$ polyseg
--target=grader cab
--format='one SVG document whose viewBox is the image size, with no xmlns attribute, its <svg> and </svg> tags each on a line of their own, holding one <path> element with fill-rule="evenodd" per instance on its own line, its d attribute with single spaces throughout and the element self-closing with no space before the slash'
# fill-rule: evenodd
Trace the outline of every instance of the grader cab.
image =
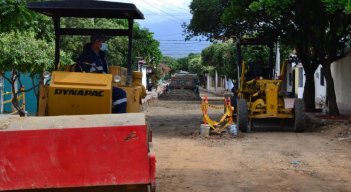
<svg viewBox="0 0 351 192">
<path fill-rule="evenodd" d="M 144 114 L 140 112 L 141 99 L 145 93 L 145 89 L 141 83 L 142 73 L 132 70 L 132 43 L 133 19 L 144 19 L 143 15 L 134 4 L 103 1 L 68 0 L 66 1 L 52 1 L 29 3 L 28 8 L 53 18 L 55 29 L 56 40 L 55 71 L 49 74 L 45 74 L 48 82 L 40 88 L 39 111 L 39 117 L 26 117 L 22 118 L 6 117 L 0 117 L 0 191 L 136 191 L 140 192 L 155 191 L 155 169 L 156 161 L 151 146 L 151 132 L 147 125 Z M 129 41 L 128 48 L 127 68 L 115 67 L 110 68 L 111 74 L 101 74 L 77 72 L 72 72 L 71 66 L 60 72 L 60 36 L 65 35 L 92 35 L 94 34 L 103 34 L 107 36 L 128 36 Z M 64 17 L 128 19 L 128 29 L 95 29 L 61 28 L 60 21 Z M 127 93 L 127 114 L 112 114 L 112 88 L 117 85 Z"/>
<path fill-rule="evenodd" d="M 286 63 L 283 64 L 280 76 L 275 76 L 273 60 L 273 45 L 272 41 L 253 39 L 243 39 L 238 42 L 237 46 L 238 60 L 238 70 L 239 88 L 237 92 L 237 105 L 236 109 L 237 113 L 237 122 L 238 128 L 244 132 L 250 132 L 253 126 L 254 120 L 294 120 L 294 126 L 293 130 L 296 132 L 304 132 L 304 102 L 300 99 L 295 99 L 293 108 L 286 108 L 284 95 L 280 93 Z M 270 47 L 269 65 L 265 68 L 269 70 L 262 70 L 265 67 L 252 65 L 250 69 L 247 69 L 247 64 L 243 61 L 241 51 L 241 46 L 247 46 L 250 45 L 262 45 Z M 256 68 L 262 68 L 259 70 Z"/>
</svg>

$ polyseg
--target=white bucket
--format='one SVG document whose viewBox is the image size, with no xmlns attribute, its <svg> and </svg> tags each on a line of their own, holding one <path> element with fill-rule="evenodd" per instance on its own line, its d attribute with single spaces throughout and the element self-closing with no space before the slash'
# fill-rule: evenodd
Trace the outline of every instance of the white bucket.
<svg viewBox="0 0 351 192">
<path fill-rule="evenodd" d="M 201 124 L 200 127 L 200 135 L 204 137 L 209 137 L 210 130 L 210 126 L 207 124 Z"/>
<path fill-rule="evenodd" d="M 231 124 L 229 127 L 229 131 L 232 136 L 237 136 L 238 132 L 236 124 Z"/>
</svg>

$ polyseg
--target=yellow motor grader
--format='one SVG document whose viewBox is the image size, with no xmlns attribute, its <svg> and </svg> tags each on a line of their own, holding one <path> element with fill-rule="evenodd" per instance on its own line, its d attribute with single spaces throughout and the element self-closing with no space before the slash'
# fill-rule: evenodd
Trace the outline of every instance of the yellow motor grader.
<svg viewBox="0 0 351 192">
<path fill-rule="evenodd" d="M 287 120 L 294 120 L 294 126 L 293 130 L 296 132 L 304 132 L 304 102 L 300 99 L 295 99 L 293 108 L 286 108 L 283 94 L 280 94 L 280 88 L 282 84 L 282 80 L 284 73 L 286 63 L 284 63 L 280 77 L 274 77 L 273 46 L 272 40 L 270 41 L 259 39 L 240 39 L 237 44 L 238 66 L 239 89 L 237 90 L 236 119 L 238 127 L 242 132 L 250 132 L 254 121 L 260 119 L 265 121 L 272 120 L 286 119 Z M 260 76 L 248 76 L 248 70 L 253 70 L 263 66 L 251 66 L 251 68 L 247 70 L 247 64 L 243 61 L 241 51 L 241 46 L 247 46 L 250 45 L 259 45 L 267 46 L 270 48 L 269 65 L 265 72 L 266 74 L 262 75 L 262 70 Z"/>
<path fill-rule="evenodd" d="M 55 57 L 55 71 L 44 75 L 48 82 L 40 88 L 39 110 L 39 117 L 26 117 L 22 118 L 0 116 L 0 191 L 89 191 L 93 192 L 106 191 L 136 191 L 140 192 L 155 191 L 156 170 L 155 169 L 156 161 L 151 149 L 151 131 L 148 127 L 145 118 L 145 114 L 140 113 L 140 102 L 146 90 L 141 83 L 142 73 L 132 71 L 132 39 L 134 19 L 144 19 L 143 15 L 134 4 L 108 1 L 82 0 L 65 0 L 61 1 L 45 1 L 30 3 L 26 6 L 32 10 L 50 17 L 54 20 L 56 53 Z M 111 74 L 102 74 L 75 72 L 71 70 L 75 66 L 70 66 L 60 70 L 60 36 L 65 35 L 93 35 L 102 33 L 106 36 L 128 36 L 129 41 L 128 48 L 127 69 L 119 67 L 110 67 Z M 64 17 L 123 19 L 128 20 L 128 29 L 96 29 L 62 28 L 59 21 Z M 127 94 L 127 114 L 112 114 L 112 92 L 113 86 L 117 86 L 125 90 Z"/>
</svg>

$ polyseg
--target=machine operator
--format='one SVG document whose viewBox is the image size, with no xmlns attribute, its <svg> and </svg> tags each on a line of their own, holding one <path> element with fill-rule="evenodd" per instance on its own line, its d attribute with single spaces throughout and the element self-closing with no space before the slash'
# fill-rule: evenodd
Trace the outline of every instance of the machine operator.
<svg viewBox="0 0 351 192">
<path fill-rule="evenodd" d="M 107 50 L 106 38 L 102 35 L 92 35 L 89 43 L 85 45 L 81 54 L 78 59 L 78 64 L 76 67 L 76 71 L 81 71 L 95 73 L 101 73 L 108 74 L 108 65 L 105 57 Z M 112 87 L 112 96 L 113 104 L 112 113 L 126 113 L 127 109 L 127 98 L 126 93 L 123 89 L 116 87 Z"/>
</svg>

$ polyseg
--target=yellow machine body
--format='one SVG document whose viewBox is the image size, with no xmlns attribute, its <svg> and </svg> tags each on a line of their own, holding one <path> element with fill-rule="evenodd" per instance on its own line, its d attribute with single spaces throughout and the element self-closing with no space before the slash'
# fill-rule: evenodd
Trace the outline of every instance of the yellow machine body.
<svg viewBox="0 0 351 192">
<path fill-rule="evenodd" d="M 141 104 L 140 105 L 141 99 L 141 87 L 119 87 L 121 88 L 126 92 L 127 96 L 127 113 L 135 113 L 140 112 Z"/>
<path fill-rule="evenodd" d="M 266 101 L 267 102 L 266 105 L 267 116 L 270 117 L 278 117 L 278 87 L 274 84 L 267 84 L 266 87 L 265 93 L 267 98 Z"/>
<path fill-rule="evenodd" d="M 115 66 L 109 68 L 111 74 L 82 73 L 80 72 L 54 71 L 52 74 L 50 85 L 46 86 L 41 86 L 40 91 L 40 95 L 38 115 L 41 116 L 76 115 L 99 114 L 108 114 L 112 113 L 112 87 L 115 86 L 123 89 L 127 95 L 127 113 L 136 113 L 141 111 L 141 101 L 146 95 L 145 87 L 141 84 L 142 72 L 133 72 L 133 80 L 132 85 L 126 87 L 126 68 Z M 121 82 L 117 83 L 113 82 L 113 76 L 118 75 L 121 77 Z M 66 69 L 70 69 L 74 67 L 66 67 Z"/>
<path fill-rule="evenodd" d="M 246 100 L 249 111 L 249 119 L 253 119 L 276 118 L 289 119 L 294 118 L 293 109 L 285 108 L 284 99 L 279 93 L 280 86 L 282 82 L 281 80 L 272 80 L 262 79 L 258 80 L 254 79 L 249 81 L 245 81 L 245 65 L 243 62 L 242 69 L 242 73 L 240 81 L 241 85 L 238 96 L 241 98 Z M 282 67 L 285 68 L 285 63 Z"/>
<path fill-rule="evenodd" d="M 120 75 L 121 81 L 116 83 L 114 82 L 113 81 L 113 86 L 120 87 L 122 86 L 126 86 L 127 78 L 127 69 L 123 67 L 117 66 L 110 66 L 109 68 L 109 72 L 114 76 L 118 75 L 119 77 Z"/>
<path fill-rule="evenodd" d="M 74 115 L 97 114 L 107 114 L 111 113 L 112 99 L 112 94 L 111 89 L 112 85 L 112 74 L 77 73 L 73 72 L 66 72 L 54 71 L 52 75 L 51 83 L 48 89 L 48 116 L 65 115 Z"/>
<path fill-rule="evenodd" d="M 133 113 L 140 112 L 141 108 L 141 99 L 146 97 L 146 90 L 144 86 L 142 84 L 142 73 L 135 70 L 132 74 L 133 81 L 131 86 L 126 86 L 127 76 L 127 69 L 119 66 L 111 66 L 109 67 L 109 71 L 113 76 L 117 75 L 121 77 L 121 81 L 117 83 L 113 83 L 113 85 L 122 89 L 126 92 L 127 96 L 127 113 Z"/>
</svg>

